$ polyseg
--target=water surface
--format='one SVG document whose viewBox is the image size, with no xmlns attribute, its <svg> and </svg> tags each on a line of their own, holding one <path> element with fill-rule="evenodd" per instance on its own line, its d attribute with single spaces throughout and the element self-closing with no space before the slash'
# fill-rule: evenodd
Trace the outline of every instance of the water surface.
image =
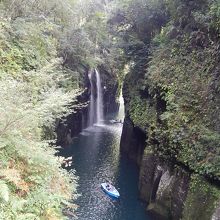
<svg viewBox="0 0 220 220">
<path fill-rule="evenodd" d="M 62 152 L 63 155 L 67 156 L 73 156 L 73 167 L 76 171 L 76 175 L 79 176 L 79 184 L 78 191 L 81 195 L 76 202 L 79 206 L 77 214 L 79 220 L 151 220 L 145 213 L 144 206 L 138 199 L 138 169 L 134 163 L 126 158 L 120 155 L 119 149 L 119 145 L 122 127 L 122 124 L 110 124 L 103 126 L 94 126 L 85 130 L 76 138 L 74 140 L 73 144 Z M 101 190 L 100 183 L 110 181 L 119 191 L 121 196 L 119 200 L 112 199 Z"/>
</svg>

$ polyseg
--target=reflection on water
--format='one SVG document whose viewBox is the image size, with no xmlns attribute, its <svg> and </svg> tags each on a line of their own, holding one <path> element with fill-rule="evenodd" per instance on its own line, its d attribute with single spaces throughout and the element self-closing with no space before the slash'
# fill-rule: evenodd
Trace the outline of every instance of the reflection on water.
<svg viewBox="0 0 220 220">
<path fill-rule="evenodd" d="M 109 125 L 111 124 L 102 127 L 96 126 L 92 127 L 85 130 L 75 139 L 73 144 L 69 148 L 64 150 L 63 155 L 68 156 L 73 156 L 73 167 L 76 171 L 76 173 L 79 177 L 79 184 L 78 191 L 81 195 L 76 202 L 79 206 L 77 213 L 79 220 L 149 220 L 144 211 L 144 207 L 138 199 L 137 180 L 138 182 L 138 169 L 132 162 L 120 156 L 119 147 L 122 126 L 121 124 Z M 108 180 L 117 188 L 121 196 L 120 200 L 115 200 L 111 198 L 102 191 L 100 184 Z"/>
</svg>

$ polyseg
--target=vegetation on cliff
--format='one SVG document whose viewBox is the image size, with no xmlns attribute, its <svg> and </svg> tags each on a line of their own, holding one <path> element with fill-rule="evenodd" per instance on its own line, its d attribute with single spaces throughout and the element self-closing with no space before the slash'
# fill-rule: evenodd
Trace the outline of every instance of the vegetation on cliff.
<svg viewBox="0 0 220 220">
<path fill-rule="evenodd" d="M 116 64 L 113 58 L 116 48 L 110 54 L 111 40 L 107 32 L 107 13 L 104 13 L 105 5 L 101 1 L 91 2 L 82 1 L 78 2 L 68 0 L 38 1 L 20 0 L 16 1 L 10 0 L 1 0 L 0 5 L 0 83 L 1 88 L 0 95 L 1 99 L 0 108 L 0 186 L 0 219 L 63 219 L 62 207 L 68 207 L 73 212 L 77 206 L 67 201 L 76 198 L 76 178 L 73 173 L 69 174 L 60 168 L 61 164 L 60 158 L 54 156 L 55 152 L 53 146 L 55 139 L 54 131 L 57 119 L 63 118 L 72 112 L 75 107 L 75 100 L 82 86 L 83 75 L 86 70 L 108 63 L 108 68 L 113 68 Z"/>
<path fill-rule="evenodd" d="M 219 12 L 220 6 L 218 1 L 200 0 L 134 0 L 118 1 L 120 10 L 116 9 L 115 13 L 112 19 L 115 22 L 113 26 L 115 32 L 120 38 L 119 43 L 124 52 L 123 56 L 129 69 L 128 73 L 125 77 L 123 92 L 125 102 L 126 116 L 122 148 L 132 159 L 134 154 L 135 160 L 139 163 L 140 156 L 135 156 L 136 152 L 145 151 L 140 153 L 142 157 L 139 187 L 141 198 L 148 203 L 148 209 L 152 212 L 169 219 L 213 219 L 219 217 L 219 206 L 220 190 L 219 186 L 220 176 L 220 129 L 219 125 L 220 113 L 219 106 L 220 102 L 219 84 L 220 80 L 219 67 L 219 26 L 220 16 Z M 145 150 L 143 148 L 138 132 L 146 134 Z M 176 175 L 178 169 L 185 172 Z"/>
<path fill-rule="evenodd" d="M 0 95 L 1 99 L 0 106 L 1 111 L 0 116 L 0 199 L 0 219 L 60 219 L 63 217 L 61 206 L 68 205 L 70 209 L 75 210 L 76 206 L 68 202 L 68 200 L 76 197 L 76 178 L 73 174 L 69 174 L 60 168 L 61 164 L 60 158 L 54 157 L 55 151 L 52 146 L 54 135 L 49 135 L 48 131 L 53 131 L 55 127 L 55 120 L 68 114 L 72 111 L 74 100 L 79 92 L 75 75 L 70 75 L 62 66 L 62 60 L 58 55 L 58 38 L 54 37 L 54 33 L 58 28 L 56 23 L 50 21 L 51 15 L 46 16 L 46 11 L 50 9 L 46 5 L 41 15 L 37 16 L 41 9 L 34 6 L 27 2 L 1 1 L 0 42 Z M 70 85 L 69 80 L 73 83 Z"/>
<path fill-rule="evenodd" d="M 219 10 L 220 4 L 216 1 L 203 0 L 189 1 L 179 0 L 171 1 L 167 0 L 147 1 L 126 1 L 119 1 L 124 6 L 115 13 L 115 19 L 120 17 L 113 28 L 122 36 L 122 43 L 127 62 L 130 66 L 130 72 L 126 77 L 124 89 L 124 94 L 128 113 L 135 125 L 147 131 L 148 138 L 147 143 L 158 155 L 166 159 L 179 162 L 187 166 L 195 172 L 216 179 L 220 179 L 219 165 L 220 159 L 219 148 L 220 150 L 219 119 L 220 112 L 219 107 L 220 100 L 219 87 L 219 25 L 220 17 Z"/>
<path fill-rule="evenodd" d="M 55 151 L 53 147 L 56 136 L 54 132 L 58 119 L 63 119 L 77 108 L 76 103 L 76 98 L 84 88 L 83 82 L 85 73 L 90 69 L 98 67 L 111 74 L 115 78 L 123 79 L 115 73 L 122 71 L 124 59 L 120 56 L 122 49 L 117 47 L 115 39 L 109 28 L 108 17 L 113 5 L 105 3 L 101 0 L 84 1 L 62 0 L 54 0 L 50 1 L 38 0 L 33 1 L 25 0 L 0 0 L 0 83 L 1 89 L 0 94 L 1 100 L 0 107 L 1 111 L 0 116 L 0 186 L 0 219 L 63 219 L 62 209 L 64 205 L 74 212 L 76 205 L 71 204 L 66 201 L 76 198 L 76 178 L 73 173 L 68 174 L 60 168 L 60 158 L 54 157 Z M 115 86 L 115 82 L 105 80 L 109 86 Z"/>
</svg>

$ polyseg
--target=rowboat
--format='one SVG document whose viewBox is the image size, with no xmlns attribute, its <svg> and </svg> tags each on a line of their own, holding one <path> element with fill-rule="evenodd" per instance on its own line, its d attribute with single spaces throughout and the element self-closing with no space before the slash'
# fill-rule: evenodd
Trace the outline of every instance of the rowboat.
<svg viewBox="0 0 220 220">
<path fill-rule="evenodd" d="M 113 197 L 118 198 L 120 197 L 120 194 L 119 193 L 114 186 L 108 183 L 103 183 L 102 182 L 101 187 L 103 190 L 105 192 L 109 195 Z"/>
</svg>

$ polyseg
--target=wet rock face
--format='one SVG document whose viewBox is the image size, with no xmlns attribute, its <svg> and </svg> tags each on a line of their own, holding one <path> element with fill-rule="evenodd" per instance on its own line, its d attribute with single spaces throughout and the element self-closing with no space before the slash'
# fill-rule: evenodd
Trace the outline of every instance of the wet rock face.
<svg viewBox="0 0 220 220">
<path fill-rule="evenodd" d="M 188 189 L 189 183 L 189 175 L 180 170 L 175 170 L 173 174 L 167 167 L 162 167 L 162 173 L 158 187 L 156 193 L 156 197 L 154 201 L 152 200 L 154 204 L 154 208 L 151 209 L 151 212 L 154 212 L 161 215 L 162 216 L 166 219 L 177 219 L 175 220 L 181 219 L 183 208 L 184 203 L 187 196 Z"/>
<path fill-rule="evenodd" d="M 147 153 L 147 154 L 145 153 L 142 160 L 141 165 L 139 177 L 139 190 L 140 194 L 139 195 L 140 199 L 144 201 L 149 202 L 151 201 L 153 185 L 154 185 L 154 180 L 155 172 L 157 164 L 157 159 L 153 154 Z"/>
<path fill-rule="evenodd" d="M 180 219 L 182 214 L 183 208 L 184 203 L 186 199 L 189 185 L 190 181 L 190 175 L 185 171 L 179 167 L 174 168 L 174 166 L 165 162 L 158 157 L 153 152 L 150 148 L 146 147 L 146 134 L 139 128 L 135 127 L 129 117 L 126 117 L 124 122 L 122 135 L 121 140 L 121 151 L 127 154 L 130 159 L 134 160 L 138 164 L 140 168 L 139 181 L 139 198 L 147 203 L 148 205 L 147 209 L 155 218 L 160 219 Z"/>
<path fill-rule="evenodd" d="M 115 113 L 118 109 L 119 105 L 116 100 L 117 100 L 118 84 L 117 78 L 115 74 L 112 73 L 112 71 L 107 69 L 108 68 L 104 66 L 100 66 L 98 69 L 100 73 L 102 81 L 103 95 L 104 111 L 105 115 L 111 113 Z"/>
<path fill-rule="evenodd" d="M 190 175 L 185 171 L 180 168 L 172 168 L 172 166 L 164 162 L 152 153 L 145 149 L 145 152 L 142 160 L 140 172 L 139 184 L 140 198 L 148 204 L 147 208 L 150 213 L 156 218 L 161 219 L 181 219 L 183 208 L 184 203 L 186 199 L 189 185 L 190 181 Z"/>
<path fill-rule="evenodd" d="M 121 151 L 122 151 L 127 154 L 129 158 L 133 160 L 140 166 L 144 149 L 145 148 L 146 134 L 139 128 L 134 126 L 129 117 L 126 117 L 124 121 L 123 129 L 121 139 L 120 145 Z"/>
<path fill-rule="evenodd" d="M 190 181 L 190 174 L 180 168 L 179 168 L 175 170 L 174 176 L 172 184 L 173 184 L 171 194 L 172 198 L 171 209 L 171 215 L 173 219 L 180 219 L 182 216 L 182 212 L 184 207 L 184 203 L 186 199 L 188 192 Z"/>
<path fill-rule="evenodd" d="M 168 212 L 167 213 L 166 217 L 168 216 L 169 218 L 174 219 L 181 219 L 183 208 L 183 206 L 187 196 L 190 179 L 189 175 L 186 171 L 185 173 L 181 168 L 175 168 L 175 170 L 171 171 L 169 167 L 164 169 L 164 172 L 161 178 L 158 189 L 156 198 L 155 203 L 163 207 L 164 211 Z"/>
<path fill-rule="evenodd" d="M 148 205 L 148 210 L 155 218 L 160 219 L 180 219 L 181 217 L 184 202 L 186 198 L 190 180 L 189 174 L 180 168 L 173 168 L 173 166 L 164 162 L 149 149 L 146 147 L 146 135 L 143 131 L 138 128 L 135 128 L 131 120 L 127 116 L 124 123 L 121 141 L 121 150 L 127 154 L 132 160 L 135 160 L 140 167 L 139 184 L 139 196 L 141 200 L 145 201 Z"/>
<path fill-rule="evenodd" d="M 72 143 L 73 137 L 80 133 L 84 128 L 86 128 L 88 113 L 88 109 L 86 103 L 87 103 L 89 99 L 89 95 L 87 90 L 79 96 L 77 100 L 78 100 L 78 103 L 84 103 L 84 107 L 83 107 L 80 109 L 79 109 L 74 113 L 68 116 L 65 120 L 57 122 L 56 130 L 57 138 L 57 145 L 59 145 L 63 147 L 67 146 Z"/>
</svg>

